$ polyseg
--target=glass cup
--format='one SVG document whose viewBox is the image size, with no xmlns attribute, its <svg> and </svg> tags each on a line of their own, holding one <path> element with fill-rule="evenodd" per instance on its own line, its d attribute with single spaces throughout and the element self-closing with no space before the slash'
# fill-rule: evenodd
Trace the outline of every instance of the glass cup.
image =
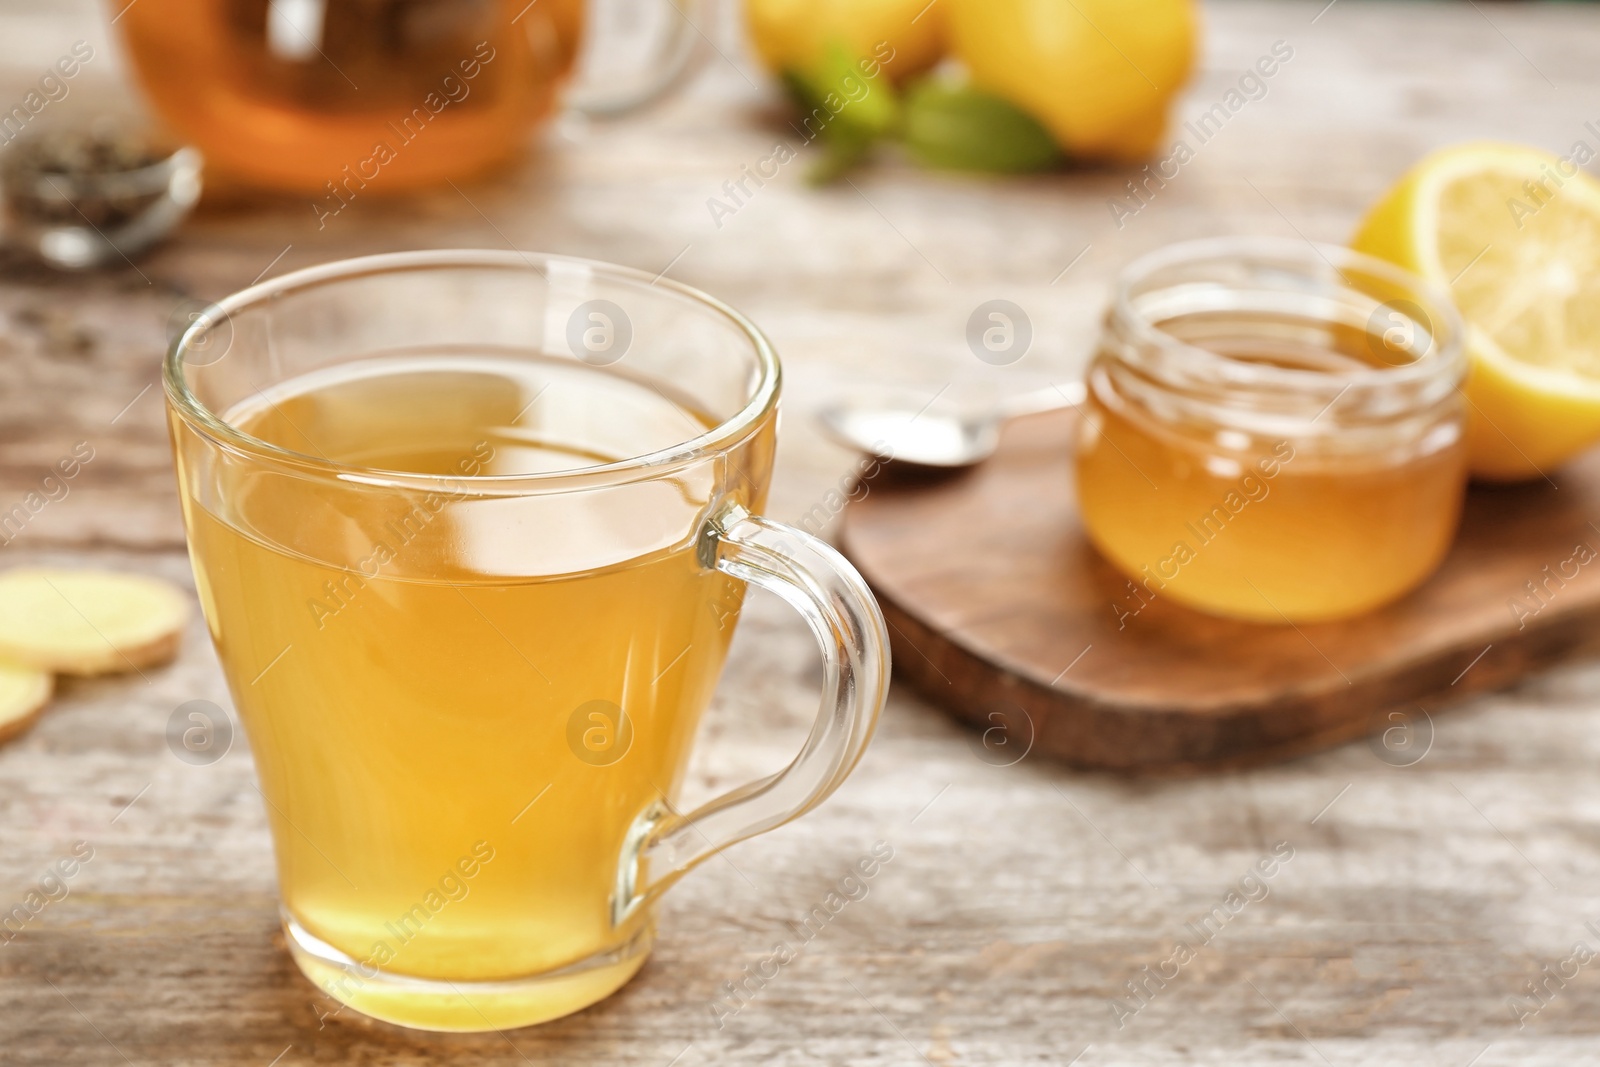
<svg viewBox="0 0 1600 1067">
<path fill-rule="evenodd" d="M 652 945 L 655 902 L 681 875 L 719 850 L 805 814 L 834 791 L 862 756 L 886 696 L 890 656 L 882 616 L 860 576 L 825 542 L 761 517 L 772 467 L 780 376 L 774 349 L 750 321 L 707 295 L 639 271 L 553 256 L 457 250 L 378 256 L 307 269 L 250 288 L 203 312 L 173 345 L 165 365 L 169 420 L 197 590 L 255 761 L 275 844 L 286 941 L 301 970 L 334 998 L 366 1014 L 416 1028 L 471 1031 L 517 1027 L 571 1013 L 610 995 L 640 968 Z M 519 439 L 625 441 L 660 407 L 700 413 L 653 450 L 528 473 L 496 473 L 471 459 L 445 473 L 418 474 L 331 461 L 315 442 L 298 451 L 256 436 L 242 411 L 300 421 L 295 382 L 366 382 L 367 369 L 409 359 L 466 376 L 487 357 L 524 375 L 533 399 L 505 388 L 412 397 L 334 419 L 321 438 L 358 455 L 364 436 L 399 426 L 420 442 L 467 401 L 516 410 Z M 803 615 L 824 651 L 823 704 L 803 749 L 789 767 L 682 814 L 676 805 L 698 722 L 716 684 L 748 583 L 774 591 Z"/>
<path fill-rule="evenodd" d="M 332 214 L 356 196 L 408 189 L 474 173 L 518 154 L 530 129 L 553 112 L 573 68 L 591 11 L 611 15 L 609 4 L 581 0 L 140 0 L 121 7 L 117 20 L 134 70 L 159 115 L 203 152 L 209 165 L 253 186 L 318 195 L 317 205 Z M 633 29 L 614 16 L 586 53 L 608 60 L 568 96 L 572 107 L 591 114 L 616 114 L 653 101 L 677 83 L 699 55 L 694 0 L 662 0 L 651 6 L 627 0 L 631 18 L 657 13 L 642 56 Z M 628 63 L 609 61 L 612 51 L 625 51 Z"/>
</svg>

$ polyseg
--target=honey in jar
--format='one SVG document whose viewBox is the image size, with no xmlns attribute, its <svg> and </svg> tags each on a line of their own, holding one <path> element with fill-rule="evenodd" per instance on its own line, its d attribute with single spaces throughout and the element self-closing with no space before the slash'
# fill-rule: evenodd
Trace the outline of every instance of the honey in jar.
<svg viewBox="0 0 1600 1067">
<path fill-rule="evenodd" d="M 1112 606 L 1123 626 L 1147 604 L 1163 598 L 1214 614 L 1269 623 L 1327 620 L 1355 615 L 1396 599 L 1426 579 L 1444 558 L 1458 523 L 1465 481 L 1462 327 L 1446 296 L 1393 267 L 1342 249 L 1293 242 L 1222 240 L 1178 245 L 1134 263 L 1120 280 L 1099 351 L 1088 372 L 1088 399 L 1077 440 L 1077 488 L 1083 521 L 1091 541 L 1128 579 L 1126 595 Z"/>
</svg>

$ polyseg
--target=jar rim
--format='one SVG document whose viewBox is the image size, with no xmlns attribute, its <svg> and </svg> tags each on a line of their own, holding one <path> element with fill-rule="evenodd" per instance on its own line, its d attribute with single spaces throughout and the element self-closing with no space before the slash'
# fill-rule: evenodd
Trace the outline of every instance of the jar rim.
<svg viewBox="0 0 1600 1067">
<path fill-rule="evenodd" d="M 1337 392 L 1403 388 L 1449 377 L 1454 385 L 1465 374 L 1464 325 L 1446 288 L 1376 257 L 1343 247 L 1308 240 L 1270 237 L 1216 237 L 1174 243 L 1141 256 L 1122 270 L 1115 283 L 1110 313 L 1113 325 L 1135 343 L 1183 360 L 1187 365 L 1213 370 L 1233 384 L 1290 392 L 1329 390 Z M 1185 341 L 1140 313 L 1137 306 L 1138 289 L 1160 271 L 1177 267 L 1252 260 L 1289 268 L 1310 268 L 1307 279 L 1330 274 L 1345 291 L 1358 291 L 1346 278 L 1346 272 L 1357 272 L 1416 294 L 1426 320 L 1423 324 L 1433 342 L 1425 353 L 1397 366 L 1365 367 L 1340 371 L 1286 367 L 1264 362 L 1243 360 Z"/>
</svg>

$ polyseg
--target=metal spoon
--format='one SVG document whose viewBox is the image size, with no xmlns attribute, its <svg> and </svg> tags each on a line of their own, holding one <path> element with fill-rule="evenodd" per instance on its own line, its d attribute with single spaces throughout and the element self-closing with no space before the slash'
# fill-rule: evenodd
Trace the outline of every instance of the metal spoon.
<svg viewBox="0 0 1600 1067">
<path fill-rule="evenodd" d="M 1080 405 L 1087 395 L 1082 382 L 1072 382 L 1015 396 L 982 413 L 954 413 L 904 407 L 842 403 L 825 408 L 817 415 L 824 431 L 838 443 L 904 467 L 948 471 L 970 467 L 990 457 L 998 447 L 1002 425 L 1011 418 Z"/>
</svg>

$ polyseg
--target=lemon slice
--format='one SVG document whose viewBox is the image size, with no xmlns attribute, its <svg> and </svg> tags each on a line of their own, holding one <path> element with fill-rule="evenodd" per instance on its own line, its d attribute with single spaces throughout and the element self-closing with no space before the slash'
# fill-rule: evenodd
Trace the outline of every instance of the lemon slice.
<svg viewBox="0 0 1600 1067">
<path fill-rule="evenodd" d="M 1448 287 L 1469 327 L 1468 344 L 1472 366 L 1465 392 L 1470 403 L 1469 444 L 1471 471 L 1479 478 L 1501 481 L 1537 478 L 1600 439 L 1600 183 L 1580 170 L 1596 153 L 1584 142 L 1563 158 L 1514 144 L 1474 143 L 1445 149 L 1423 159 L 1372 209 L 1351 243 L 1355 249 L 1385 258 Z"/>
<path fill-rule="evenodd" d="M 23 733 L 32 726 L 44 709 L 53 689 L 53 678 L 49 673 L 12 665 L 0 663 L 0 743 L 6 742 Z"/>
<path fill-rule="evenodd" d="M 0 573 L 0 659 L 39 670 L 79 675 L 132 670 L 165 662 L 174 656 L 189 612 L 187 598 L 174 586 L 155 578 L 115 573 L 37 569 L 18 569 Z"/>
</svg>

